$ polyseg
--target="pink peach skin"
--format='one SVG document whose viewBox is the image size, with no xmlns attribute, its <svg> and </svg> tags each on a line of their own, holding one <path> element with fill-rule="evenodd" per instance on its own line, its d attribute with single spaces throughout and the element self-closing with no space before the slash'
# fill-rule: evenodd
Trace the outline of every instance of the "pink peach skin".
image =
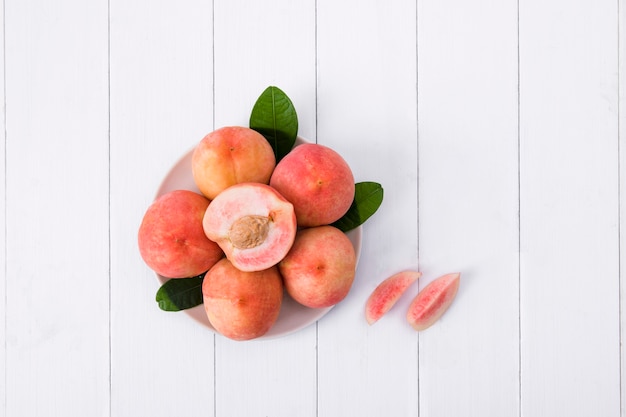
<svg viewBox="0 0 626 417">
<path fill-rule="evenodd" d="M 205 272 L 223 257 L 223 252 L 216 243 L 208 239 L 204 233 L 202 225 L 203 216 L 210 201 L 198 193 L 186 190 L 175 190 L 163 195 L 151 204 L 144 216 L 138 232 L 138 244 L 141 256 L 147 265 L 159 275 L 169 278 L 182 278 L 196 276 Z"/>
<path fill-rule="evenodd" d="M 283 297 L 283 286 L 280 274 L 275 266 L 263 271 L 248 272 L 240 271 L 224 258 L 214 265 L 205 276 L 202 287 L 204 308 L 210 322 L 219 333 L 231 339 L 240 341 L 253 339 L 264 335 L 275 323 L 278 317 Z"/>
<path fill-rule="evenodd" d="M 244 182 L 257 182 L 267 184 L 276 165 L 275 156 L 272 148 L 268 141 L 259 133 L 249 128 L 237 126 L 228 126 L 216 130 L 206 135 L 200 142 L 195 149 L 192 156 L 192 172 L 195 183 L 201 192 L 207 197 L 212 200 L 222 191 L 232 185 Z"/>
<path fill-rule="evenodd" d="M 308 143 L 297 146 L 292 150 L 277 164 L 270 180 L 270 185 L 276 189 L 288 200 L 293 203 L 298 223 L 302 227 L 309 227 L 330 224 L 342 217 L 349 209 L 354 199 L 355 187 L 353 174 L 347 163 L 337 152 L 330 148 L 319 144 Z"/>
<path fill-rule="evenodd" d="M 347 296 L 355 278 L 356 268 L 356 257 L 353 245 L 347 236 L 337 228 L 327 225 L 298 230 L 292 249 L 278 265 L 283 278 L 286 290 L 293 299 L 302 305 L 312 308 L 319 308 L 332 306 L 343 300 Z"/>
<path fill-rule="evenodd" d="M 377 321 L 394 306 L 397 301 L 416 280 L 421 276 L 420 272 L 408 270 L 400 272 L 389 277 L 380 283 L 371 294 L 366 303 L 365 313 L 367 322 L 371 325 Z"/>
<path fill-rule="evenodd" d="M 434 280 L 430 283 L 422 290 L 418 294 L 413 300 L 409 307 L 407 314 L 407 321 L 415 330 L 420 331 L 427 329 L 441 317 L 449 307 L 457 294 L 460 282 L 460 273 L 451 273 L 440 277 Z"/>
</svg>

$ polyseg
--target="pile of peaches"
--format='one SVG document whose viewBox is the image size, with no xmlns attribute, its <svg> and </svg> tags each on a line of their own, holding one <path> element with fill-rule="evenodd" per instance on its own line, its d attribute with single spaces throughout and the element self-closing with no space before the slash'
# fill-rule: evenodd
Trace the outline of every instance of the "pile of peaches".
<svg viewBox="0 0 626 417">
<path fill-rule="evenodd" d="M 236 126 L 219 128 L 205 136 L 194 149 L 192 160 L 193 179 L 200 193 L 187 190 L 177 190 L 166 193 L 153 202 L 144 215 L 138 234 L 140 254 L 147 265 L 158 274 L 171 279 L 193 277 L 205 273 L 202 283 L 202 293 L 204 309 L 210 323 L 220 334 L 235 340 L 247 340 L 257 338 L 267 333 L 277 320 L 285 291 L 297 302 L 307 307 L 318 308 L 335 305 L 346 297 L 354 281 L 356 266 L 356 251 L 347 235 L 332 224 L 344 216 L 353 202 L 355 191 L 354 177 L 348 164 L 335 150 L 319 144 L 305 143 L 297 145 L 278 162 L 268 139 L 251 128 Z"/>
<path fill-rule="evenodd" d="M 297 115 L 290 99 L 278 87 L 270 86 L 261 94 L 252 111 L 250 127 L 234 126 L 220 128 L 206 135 L 194 149 L 191 160 L 191 172 L 197 191 L 179 189 L 162 194 L 147 209 L 139 229 L 138 242 L 141 255 L 146 264 L 166 281 L 156 294 L 159 307 L 167 311 L 176 311 L 203 304 L 207 318 L 216 331 L 233 340 L 248 340 L 264 336 L 277 321 L 285 292 L 296 302 L 307 308 L 328 308 L 342 301 L 351 289 L 355 277 L 357 257 L 352 242 L 344 232 L 360 225 L 377 210 L 382 201 L 382 186 L 372 182 L 355 184 L 353 173 L 344 159 L 331 148 L 313 143 L 294 144 L 297 132 Z M 407 321 L 417 331 L 425 330 L 441 317 L 455 298 L 459 285 L 460 273 L 451 273 L 435 279 L 415 296 L 407 313 Z M 365 303 L 365 318 L 370 325 L 378 321 L 422 274 L 417 271 L 401 271 L 379 283 Z"/>
</svg>

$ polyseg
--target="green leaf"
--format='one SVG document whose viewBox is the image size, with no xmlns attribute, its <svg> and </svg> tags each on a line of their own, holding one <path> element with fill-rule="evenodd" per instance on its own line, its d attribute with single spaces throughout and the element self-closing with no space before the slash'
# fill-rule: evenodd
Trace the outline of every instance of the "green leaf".
<svg viewBox="0 0 626 417">
<path fill-rule="evenodd" d="M 298 120 L 295 108 L 288 96 L 281 90 L 277 87 L 271 85 L 258 98 L 252 110 L 249 124 L 250 128 L 262 134 L 272 146 L 277 162 L 279 161 L 292 149 L 296 139 L 298 130 Z"/>
<path fill-rule="evenodd" d="M 383 188 L 379 183 L 373 182 L 361 182 L 355 184 L 355 196 L 351 206 L 345 215 L 334 223 L 332 224 L 344 232 L 351 230 L 361 225 L 375 213 L 383 202 Z"/>
<path fill-rule="evenodd" d="M 205 273 L 198 276 L 187 278 L 181 278 L 171 279 L 165 282 L 159 289 L 156 294 L 156 300 L 160 309 L 166 311 L 178 311 L 194 307 L 203 303 L 202 284 Z"/>
</svg>

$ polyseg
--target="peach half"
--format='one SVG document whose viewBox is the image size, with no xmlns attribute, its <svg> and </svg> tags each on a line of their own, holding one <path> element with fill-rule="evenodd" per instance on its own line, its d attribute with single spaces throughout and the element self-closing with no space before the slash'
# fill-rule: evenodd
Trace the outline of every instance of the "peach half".
<svg viewBox="0 0 626 417">
<path fill-rule="evenodd" d="M 297 227 L 293 205 L 268 185 L 257 183 L 242 183 L 227 188 L 214 199 L 206 210 L 203 220 L 204 232 L 208 238 L 218 244 L 235 267 L 243 271 L 257 271 L 266 269 L 278 263 L 289 251 L 294 241 Z"/>
<path fill-rule="evenodd" d="M 298 225 L 304 227 L 310 227 L 330 224 L 341 218 L 348 210 L 353 202 L 355 191 L 354 176 L 348 164 L 337 152 L 330 148 L 322 145 L 311 143 L 305 143 L 295 147 L 277 164 L 270 180 L 270 185 L 294 205 Z"/>
<path fill-rule="evenodd" d="M 251 182 L 268 183 L 276 163 L 274 152 L 268 141 L 259 133 L 247 127 L 233 126 L 227 126 L 216 130 L 206 135 L 195 148 L 192 157 L 192 172 L 195 183 L 202 194 L 212 200 L 222 191 L 232 185 L 244 182 Z"/>
<path fill-rule="evenodd" d="M 211 325 L 221 334 L 231 339 L 240 341 L 253 339 L 264 335 L 275 323 L 279 314 L 283 297 L 283 286 L 281 277 L 276 266 L 261 271 L 245 272 L 234 267 L 228 259 L 222 259 L 211 268 L 204 277 L 202 287 L 204 309 Z"/>
<path fill-rule="evenodd" d="M 202 221 L 210 200 L 197 193 L 186 190 L 174 190 L 163 195 L 153 202 L 147 210 L 140 225 L 138 235 L 138 244 L 141 256 L 147 265 L 158 274 L 167 278 L 181 278 L 195 276 L 205 272 L 213 266 L 224 254 L 218 245 L 207 238 L 203 230 Z"/>
<path fill-rule="evenodd" d="M 299 230 L 291 250 L 278 265 L 287 292 L 297 302 L 307 307 L 314 308 L 330 307 L 342 301 L 348 294 L 355 278 L 356 268 L 356 256 L 354 248 L 349 238 L 340 230 L 332 226 L 324 225 Z"/>
</svg>

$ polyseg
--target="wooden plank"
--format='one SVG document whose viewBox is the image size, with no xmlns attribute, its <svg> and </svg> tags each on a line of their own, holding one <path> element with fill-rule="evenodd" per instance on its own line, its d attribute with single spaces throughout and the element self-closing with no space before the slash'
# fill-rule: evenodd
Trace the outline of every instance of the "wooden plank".
<svg viewBox="0 0 626 417">
<path fill-rule="evenodd" d="M 231 125 L 248 126 L 250 114 L 254 103 L 263 90 L 270 85 L 278 86 L 291 98 L 298 113 L 300 135 L 315 139 L 315 15 L 314 2 L 295 2 L 287 0 L 256 2 L 238 1 L 215 1 L 215 128 Z M 315 326 L 313 325 L 293 334 L 276 339 L 241 342 L 234 342 L 219 335 L 216 339 L 216 415 L 229 415 L 314 416 L 316 407 L 316 339 Z"/>
<path fill-rule="evenodd" d="M 523 415 L 620 416 L 620 378 L 619 301 L 618 188 L 617 1 L 583 2 L 556 2 L 524 1 L 520 5 L 521 248 L 521 409 Z"/>
<path fill-rule="evenodd" d="M 154 198 L 160 183 L 173 165 L 212 128 L 212 7 L 210 2 L 195 0 L 149 2 L 138 0 L 112 0 L 110 5 L 111 35 L 110 61 L 111 93 L 111 352 L 112 415 L 144 415 L 157 416 L 186 415 L 213 415 L 214 334 L 184 313 L 167 313 L 159 310 L 154 298 L 159 285 L 155 276 L 142 261 L 137 246 L 137 232 L 144 213 Z"/>
<path fill-rule="evenodd" d="M 518 252 L 517 87 L 517 7 L 514 1 L 499 2 L 481 1 L 471 3 L 451 0 L 442 2 L 418 2 L 418 100 L 420 188 L 420 262 L 424 275 L 420 283 L 420 289 L 433 279 L 448 272 L 461 272 L 461 285 L 456 299 L 442 319 L 419 335 L 419 376 L 420 414 L 432 416 L 456 415 L 475 416 L 486 415 L 517 416 L 519 408 L 518 358 L 519 354 L 518 311 Z"/>
<path fill-rule="evenodd" d="M 215 128 L 231 125 L 248 126 L 250 113 L 256 100 L 263 90 L 271 85 L 278 86 L 291 98 L 298 114 L 299 135 L 311 140 L 315 138 L 315 41 L 315 10 L 313 1 L 297 4 L 284 0 L 273 0 L 269 2 L 251 4 L 243 0 L 215 3 Z"/>
<path fill-rule="evenodd" d="M 109 311 L 108 122 L 107 1 L 91 1 L 62 0 L 53 3 L 27 0 L 5 2 L 6 133 L 6 293 L 6 400 L 5 411 L 7 416 L 26 415 L 52 415 L 79 416 L 108 414 L 109 400 Z"/>
<path fill-rule="evenodd" d="M 365 320 L 364 307 L 368 296 L 382 280 L 403 269 L 416 269 L 418 265 L 417 183 L 416 13 L 415 2 L 405 1 L 398 2 L 354 1 L 336 2 L 318 1 L 318 143 L 329 146 L 339 152 L 351 166 L 356 181 L 377 181 L 384 187 L 384 200 L 380 210 L 363 225 L 363 245 L 355 281 L 349 295 L 319 322 L 319 415 L 417 415 L 418 405 L 417 378 L 417 336 L 406 322 L 405 315 L 411 296 L 418 290 L 416 285 L 381 320 L 370 327 Z"/>
<path fill-rule="evenodd" d="M 620 384 L 621 400 L 621 404 L 620 417 L 626 417 L 626 350 L 624 346 L 626 339 L 626 222 L 626 7 L 622 1 L 618 7 L 619 16 L 617 21 L 619 26 L 618 31 L 619 79 L 618 83 L 619 89 L 618 119 L 619 137 L 619 162 L 620 206 L 620 285 L 621 292 L 620 297 L 620 309 L 621 313 L 620 322 L 621 370 Z"/>
<path fill-rule="evenodd" d="M 6 181 L 6 132 L 5 127 L 6 115 L 4 103 L 5 98 L 4 69 L 4 2 L 2 2 L 2 7 L 0 11 L 0 21 L 3 29 L 0 35 L 0 78 L 2 81 L 0 84 L 0 98 L 2 101 L 2 111 L 0 115 L 0 215 L 2 219 L 0 222 L 0 253 L 2 257 L 0 263 L 0 283 L 2 290 L 0 297 L 0 338 L 0 375 L 6 375 L 6 320 L 6 289 L 7 291 L 6 278 L 7 267 L 6 258 Z M 6 414 L 6 378 L 0 378 L 0 410 Z"/>
</svg>

